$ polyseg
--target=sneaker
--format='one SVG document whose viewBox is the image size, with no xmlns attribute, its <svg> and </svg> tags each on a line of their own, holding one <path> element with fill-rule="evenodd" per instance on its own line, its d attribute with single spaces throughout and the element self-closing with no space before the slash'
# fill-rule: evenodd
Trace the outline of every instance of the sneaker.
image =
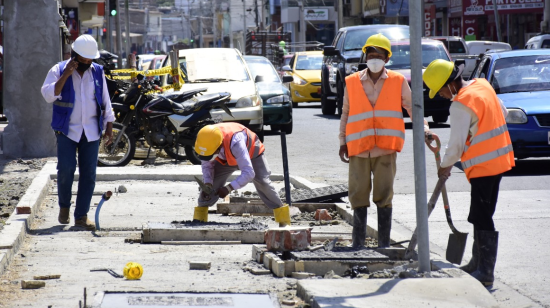
<svg viewBox="0 0 550 308">
<path fill-rule="evenodd" d="M 60 224 L 69 224 L 70 222 L 70 208 L 64 208 L 60 207 L 59 215 L 58 216 L 58 220 Z"/>
<path fill-rule="evenodd" d="M 95 230 L 95 225 L 93 221 L 88 220 L 87 216 L 83 216 L 75 221 L 75 227 L 81 227 L 90 230 Z"/>
</svg>

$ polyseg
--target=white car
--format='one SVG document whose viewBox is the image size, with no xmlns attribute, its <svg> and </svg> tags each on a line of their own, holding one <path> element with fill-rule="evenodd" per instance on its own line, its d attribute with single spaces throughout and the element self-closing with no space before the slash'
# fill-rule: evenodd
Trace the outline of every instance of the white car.
<svg viewBox="0 0 550 308">
<path fill-rule="evenodd" d="M 211 112 L 213 117 L 221 117 L 222 121 L 237 122 L 244 125 L 254 131 L 262 141 L 264 136 L 263 125 L 263 103 L 252 75 L 238 50 L 231 48 L 197 48 L 179 50 L 179 61 L 180 67 L 186 76 L 180 92 L 200 88 L 209 88 L 205 93 L 226 92 L 231 93 L 231 100 L 227 105 L 232 112 L 233 118 L 220 109 Z M 162 77 L 162 85 L 164 86 L 172 83 L 170 74 Z M 164 66 L 170 65 L 171 60 L 169 55 L 165 61 Z"/>
</svg>

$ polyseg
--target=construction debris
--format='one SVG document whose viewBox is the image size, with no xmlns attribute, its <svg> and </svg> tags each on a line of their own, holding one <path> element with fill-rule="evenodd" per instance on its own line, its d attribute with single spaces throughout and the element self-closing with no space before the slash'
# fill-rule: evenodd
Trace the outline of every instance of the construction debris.
<svg viewBox="0 0 550 308">
<path fill-rule="evenodd" d="M 46 284 L 45 281 L 31 280 L 23 280 L 22 279 L 21 284 L 22 289 L 36 289 L 40 288 L 45 287 Z"/>
<path fill-rule="evenodd" d="M 62 276 L 60 275 L 45 275 L 43 276 L 34 276 L 33 279 L 36 280 L 45 280 L 54 279 L 58 279 Z"/>
<path fill-rule="evenodd" d="M 211 267 L 211 262 L 201 261 L 190 261 L 190 270 L 209 270 Z"/>
</svg>

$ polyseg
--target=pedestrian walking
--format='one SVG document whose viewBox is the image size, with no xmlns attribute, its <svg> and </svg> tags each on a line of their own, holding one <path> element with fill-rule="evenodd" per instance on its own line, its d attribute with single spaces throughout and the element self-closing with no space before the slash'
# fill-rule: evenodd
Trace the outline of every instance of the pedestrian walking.
<svg viewBox="0 0 550 308">
<path fill-rule="evenodd" d="M 58 219 L 60 224 L 70 224 L 71 191 L 78 159 L 79 176 L 76 203 L 74 212 L 75 226 L 83 227 L 89 229 L 95 229 L 95 225 L 87 217 L 95 184 L 98 153 L 102 133 L 104 128 L 105 147 L 112 142 L 112 123 L 115 119 L 102 66 L 91 61 L 100 57 L 95 39 L 89 35 L 80 35 L 72 45 L 72 52 L 71 59 L 59 63 L 53 66 L 48 73 L 41 89 L 42 94 L 47 103 L 53 103 L 53 110 L 51 126 L 57 139 L 57 182 L 59 205 L 60 209 Z"/>
<path fill-rule="evenodd" d="M 367 209 L 370 205 L 370 194 L 372 188 L 372 199 L 377 207 L 378 225 L 378 247 L 389 247 L 392 217 L 393 186 L 396 170 L 396 153 L 402 150 L 405 137 L 405 127 L 402 110 L 403 107 L 412 119 L 411 90 L 406 79 L 402 74 L 386 69 L 385 65 L 392 56 L 390 41 L 381 33 L 369 37 L 362 49 L 366 56 L 367 68 L 346 77 L 339 136 L 340 142 L 339 155 L 342 161 L 349 164 L 349 198 L 354 214 L 352 238 L 352 247 L 357 248 L 364 247 L 367 223 Z M 426 131 L 428 122 L 424 121 Z"/>
<path fill-rule="evenodd" d="M 462 79 L 464 64 L 456 65 L 452 62 L 444 60 L 433 60 L 426 69 L 423 75 L 423 80 L 430 90 L 429 97 L 433 98 L 437 93 L 441 96 L 452 101 L 450 108 L 450 115 L 451 127 L 449 142 L 438 172 L 438 177 L 449 177 L 453 166 L 459 159 L 465 174 L 471 186 L 471 197 L 468 221 L 473 224 L 474 232 L 474 242 L 472 250 L 472 257 L 468 264 L 460 267 L 486 286 L 492 286 L 494 279 L 494 271 L 498 247 L 498 233 L 495 229 L 493 218 L 496 208 L 500 183 L 503 173 L 515 166 L 513 150 L 505 119 L 507 115 L 507 110 L 497 96 L 491 85 L 483 78 L 478 78 L 468 81 Z"/>
<path fill-rule="evenodd" d="M 213 205 L 221 198 L 225 198 L 231 191 L 239 189 L 252 181 L 262 201 L 274 211 L 275 220 L 282 226 L 290 225 L 290 213 L 288 205 L 284 205 L 269 178 L 271 172 L 264 154 L 265 148 L 257 135 L 242 124 L 228 122 L 205 126 L 198 133 L 195 145 L 195 150 L 198 154 L 201 162 L 204 183 L 214 189 L 211 194 L 201 191 L 198 201 L 198 207 L 195 207 L 193 220 L 206 222 L 208 217 L 208 207 Z M 235 180 L 226 185 L 227 178 L 237 170 L 242 172 Z"/>
</svg>

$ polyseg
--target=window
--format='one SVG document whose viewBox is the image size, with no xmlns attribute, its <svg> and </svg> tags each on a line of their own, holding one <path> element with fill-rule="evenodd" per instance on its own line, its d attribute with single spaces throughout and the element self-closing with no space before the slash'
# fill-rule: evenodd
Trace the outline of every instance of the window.
<svg viewBox="0 0 550 308">
<path fill-rule="evenodd" d="M 541 48 L 550 48 L 550 40 L 544 40 L 541 45 Z"/>
<path fill-rule="evenodd" d="M 461 41 L 449 41 L 448 44 L 448 49 L 449 53 L 453 54 L 454 53 L 466 53 L 466 51 L 465 47 Z"/>
</svg>

